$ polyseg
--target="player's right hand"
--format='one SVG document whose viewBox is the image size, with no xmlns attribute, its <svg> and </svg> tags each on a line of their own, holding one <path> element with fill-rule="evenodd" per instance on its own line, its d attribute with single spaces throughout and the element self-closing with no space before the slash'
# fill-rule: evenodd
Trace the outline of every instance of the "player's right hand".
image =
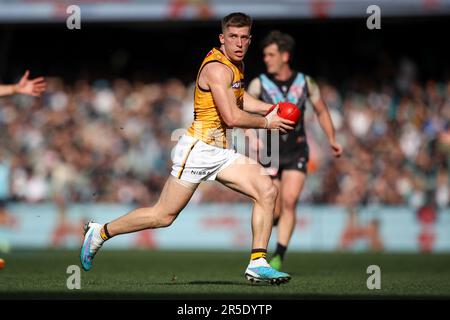
<svg viewBox="0 0 450 320">
<path fill-rule="evenodd" d="M 343 151 L 343 147 L 338 143 L 334 141 L 332 141 L 330 142 L 330 146 L 332 150 L 332 152 L 334 157 L 338 158 L 342 155 Z"/>
<path fill-rule="evenodd" d="M 268 128 L 266 129 L 272 129 L 279 130 L 282 134 L 286 134 L 289 131 L 294 129 L 295 122 L 282 118 L 277 115 L 278 107 L 278 105 L 275 105 L 275 106 L 271 108 L 266 116 L 265 116 L 268 121 Z"/>
</svg>

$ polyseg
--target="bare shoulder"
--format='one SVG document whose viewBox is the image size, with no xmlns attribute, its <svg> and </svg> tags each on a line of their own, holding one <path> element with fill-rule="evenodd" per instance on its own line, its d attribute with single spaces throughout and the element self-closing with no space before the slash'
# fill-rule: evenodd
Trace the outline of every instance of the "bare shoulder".
<svg viewBox="0 0 450 320">
<path fill-rule="evenodd" d="M 305 78 L 307 82 L 308 86 L 315 87 L 319 86 L 317 84 L 317 83 L 314 78 L 309 75 L 305 75 Z"/>
<path fill-rule="evenodd" d="M 213 79 L 217 81 L 221 80 L 223 81 L 226 79 L 227 83 L 230 78 L 231 80 L 233 75 L 231 69 L 227 66 L 219 62 L 214 62 L 216 63 L 210 63 L 205 66 L 202 71 L 203 74 L 209 79 Z"/>
<path fill-rule="evenodd" d="M 209 89 L 213 86 L 229 85 L 232 82 L 233 76 L 231 69 L 225 65 L 219 62 L 215 62 L 206 64 L 199 75 L 199 82 L 200 86 Z"/>
<path fill-rule="evenodd" d="M 319 87 L 317 83 L 311 76 L 307 75 L 305 76 L 307 84 L 308 92 L 309 97 L 312 102 L 315 103 L 320 100 L 320 98 L 321 96 Z"/>
<path fill-rule="evenodd" d="M 257 78 L 252 79 L 248 87 L 247 92 L 252 95 L 252 96 L 257 97 L 261 94 L 261 82 L 258 76 Z"/>
</svg>

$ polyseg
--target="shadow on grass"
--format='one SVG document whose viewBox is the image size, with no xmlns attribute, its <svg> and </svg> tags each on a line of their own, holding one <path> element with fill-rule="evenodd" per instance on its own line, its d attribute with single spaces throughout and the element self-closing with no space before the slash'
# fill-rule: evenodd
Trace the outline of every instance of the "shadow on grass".
<svg viewBox="0 0 450 320">
<path fill-rule="evenodd" d="M 240 286 L 244 286 L 251 285 L 250 283 L 246 283 L 241 281 L 194 281 L 184 282 L 172 281 L 174 282 L 157 283 L 153 283 L 153 285 L 225 285 Z"/>
<path fill-rule="evenodd" d="M 310 294 L 289 294 L 265 293 L 261 294 L 249 293 L 226 293 L 222 294 L 214 293 L 156 293 L 152 292 L 144 293 L 116 292 L 112 292 L 108 293 L 83 290 L 77 290 L 75 291 L 47 292 L 22 292 L 0 293 L 0 300 L 275 300 L 279 301 L 298 300 L 325 301 L 331 300 L 344 301 L 412 301 L 445 301 L 450 300 L 450 296 L 424 295 L 410 295 L 406 296 L 398 295 L 373 296 L 369 295 L 350 295 L 344 294 L 340 295 L 318 294 L 314 293 Z"/>
</svg>

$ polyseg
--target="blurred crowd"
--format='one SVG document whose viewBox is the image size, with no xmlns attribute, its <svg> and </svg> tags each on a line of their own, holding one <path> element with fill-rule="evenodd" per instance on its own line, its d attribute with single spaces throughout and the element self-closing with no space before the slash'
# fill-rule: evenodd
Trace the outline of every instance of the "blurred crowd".
<svg viewBox="0 0 450 320">
<path fill-rule="evenodd" d="M 184 125 L 182 109 L 191 110 L 187 105 L 187 89 L 180 81 L 172 80 L 159 84 L 130 83 L 126 80 L 118 79 L 112 82 L 102 81 L 91 83 L 80 81 L 69 87 L 60 78 L 47 78 L 48 90 L 40 100 L 22 96 L 0 100 L 1 150 L 2 166 L 10 169 L 10 196 L 15 200 L 34 202 L 44 201 L 63 196 L 66 201 L 85 202 L 89 201 L 130 203 L 135 202 L 149 203 L 158 195 L 169 169 L 170 163 L 170 150 L 174 143 L 172 136 L 173 132 Z"/>
<path fill-rule="evenodd" d="M 318 140 L 322 151 L 318 160 L 326 159 L 320 168 L 317 192 L 309 195 L 312 202 L 336 203 L 349 207 L 361 205 L 406 205 L 416 208 L 428 205 L 444 208 L 450 206 L 450 81 L 442 82 L 429 80 L 422 84 L 412 81 L 404 86 L 382 86 L 377 90 L 369 83 L 360 82 L 354 87 L 359 87 L 359 91 L 349 90 L 342 94 L 332 85 L 325 84 L 322 88 L 323 95 L 330 108 L 337 130 L 337 139 L 345 145 L 345 156 L 337 161 L 326 157 L 326 142 Z M 314 133 L 313 137 L 320 136 Z"/>
<path fill-rule="evenodd" d="M 191 123 L 193 116 L 193 84 L 187 85 L 176 79 L 150 84 L 118 79 L 112 81 L 100 80 L 90 83 L 82 79 L 70 86 L 59 78 L 48 78 L 48 91 L 39 99 L 22 96 L 0 99 L 0 199 L 31 202 L 53 201 L 74 202 L 112 202 L 150 205 L 156 200 L 171 169 L 170 152 L 178 138 Z M 309 177 L 301 201 L 313 203 L 335 203 L 347 206 L 367 204 L 408 205 L 418 207 L 431 200 L 442 208 L 450 205 L 449 175 L 450 157 L 450 80 L 442 82 L 431 80 L 419 82 L 405 72 L 399 72 L 396 82 L 389 84 L 376 84 L 358 79 L 339 86 L 319 79 L 322 95 L 329 107 L 337 132 L 337 140 L 343 144 L 346 154 L 339 160 L 334 160 L 312 109 L 308 108 L 305 119 L 310 147 Z M 194 197 L 194 201 L 248 201 L 244 197 L 215 183 L 203 183 Z"/>
</svg>

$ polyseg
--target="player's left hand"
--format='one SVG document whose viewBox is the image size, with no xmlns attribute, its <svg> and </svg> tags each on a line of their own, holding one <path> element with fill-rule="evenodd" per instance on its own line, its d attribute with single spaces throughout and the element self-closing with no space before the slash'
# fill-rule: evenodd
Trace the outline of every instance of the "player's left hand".
<svg viewBox="0 0 450 320">
<path fill-rule="evenodd" d="M 343 147 L 338 143 L 334 141 L 332 141 L 330 142 L 330 146 L 332 150 L 332 152 L 334 157 L 338 158 L 342 155 L 343 149 Z"/>
<path fill-rule="evenodd" d="M 25 94 L 37 97 L 41 95 L 41 93 L 45 91 L 46 89 L 47 84 L 44 79 L 45 78 L 41 77 L 31 80 L 28 79 L 29 74 L 29 70 L 27 70 L 19 82 L 16 86 L 16 89 L 17 93 Z"/>
</svg>

